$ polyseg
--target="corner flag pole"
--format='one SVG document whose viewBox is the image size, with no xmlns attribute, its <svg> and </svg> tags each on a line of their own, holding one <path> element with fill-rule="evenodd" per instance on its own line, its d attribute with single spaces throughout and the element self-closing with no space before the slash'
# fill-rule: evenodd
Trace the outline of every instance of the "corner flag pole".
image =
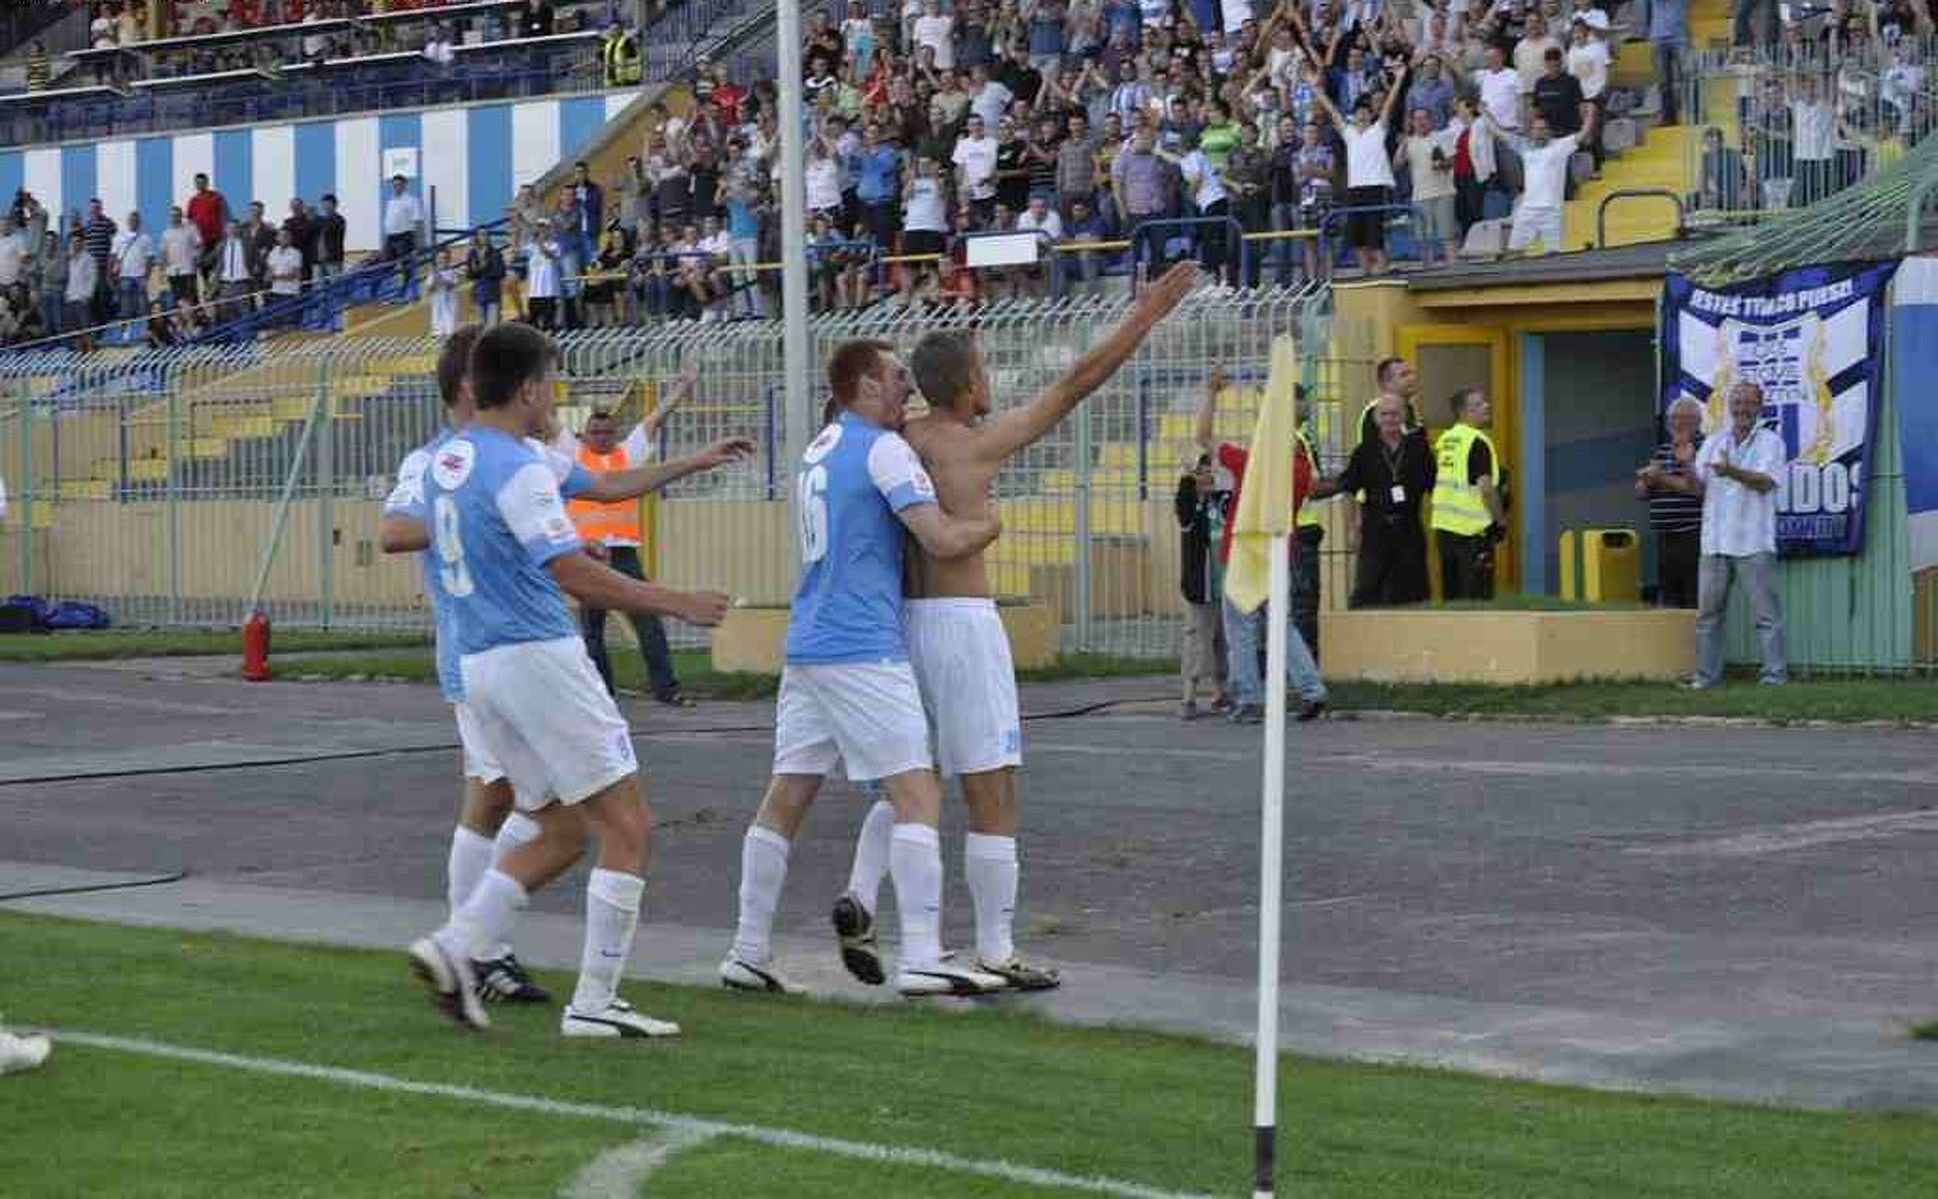
<svg viewBox="0 0 1938 1199">
<path fill-rule="evenodd" d="M 1267 1199 L 1274 1196 L 1282 882 L 1287 630 L 1290 578 L 1287 534 L 1275 532 L 1270 539 L 1270 584 L 1267 612 L 1267 685 L 1263 756 L 1258 1003 L 1255 1048 L 1254 1149 L 1254 1198 Z"/>
<path fill-rule="evenodd" d="M 782 0 L 776 6 L 778 98 L 781 166 L 782 270 L 782 296 L 784 379 L 781 416 L 780 477 L 787 477 L 813 431 L 810 414 L 812 357 L 808 320 L 807 263 L 802 249 L 807 241 L 804 174 L 805 164 L 801 8 L 797 0 Z"/>
</svg>

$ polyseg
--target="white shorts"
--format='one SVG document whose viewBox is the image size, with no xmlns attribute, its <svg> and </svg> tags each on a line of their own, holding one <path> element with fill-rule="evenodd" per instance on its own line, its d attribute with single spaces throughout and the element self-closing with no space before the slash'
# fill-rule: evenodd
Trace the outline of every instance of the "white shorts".
<svg viewBox="0 0 1938 1199">
<path fill-rule="evenodd" d="M 870 781 L 931 767 L 928 728 L 914 674 L 908 663 L 845 663 L 810 665 L 789 664 L 783 668 L 777 706 L 773 773 L 826 776 L 840 760 L 852 781 Z"/>
<path fill-rule="evenodd" d="M 487 784 L 506 778 L 505 772 L 484 743 L 477 717 L 463 700 L 458 700 L 453 705 L 461 747 L 463 777 Z"/>
<path fill-rule="evenodd" d="M 461 669 L 466 698 L 463 707 L 474 721 L 480 749 L 512 782 L 520 808 L 532 809 L 552 795 L 569 805 L 596 795 L 639 769 L 628 728 L 587 656 L 582 638 L 573 637 L 501 646 L 462 658 Z"/>
<path fill-rule="evenodd" d="M 944 777 L 981 773 L 1021 765 L 1021 736 L 1016 685 L 1009 643 L 993 600 L 982 598 L 938 598 L 907 601 L 906 616 L 911 662 L 935 736 L 937 762 Z"/>
</svg>

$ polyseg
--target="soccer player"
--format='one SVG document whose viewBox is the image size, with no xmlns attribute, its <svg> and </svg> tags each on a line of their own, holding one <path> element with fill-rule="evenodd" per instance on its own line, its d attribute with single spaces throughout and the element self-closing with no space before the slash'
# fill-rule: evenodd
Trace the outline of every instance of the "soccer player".
<svg viewBox="0 0 1938 1199">
<path fill-rule="evenodd" d="M 967 518 L 944 514 L 921 462 L 900 434 L 911 389 L 908 371 L 886 342 L 859 340 L 837 346 L 828 367 L 833 400 L 829 421 L 806 448 L 795 480 L 802 569 L 791 607 L 777 710 L 773 774 L 758 813 L 744 837 L 737 932 L 720 972 L 724 984 L 741 990 L 798 991 L 772 966 L 771 927 L 788 868 L 790 845 L 824 778 L 840 759 L 852 781 L 880 780 L 894 814 L 887 857 L 903 929 L 896 985 L 906 995 L 978 993 L 999 987 L 1002 980 L 943 962 L 939 938 L 942 873 L 937 827 L 941 790 L 931 766 L 927 723 L 904 639 L 901 579 L 904 529 L 936 560 L 973 556 L 997 536 L 1001 522 L 987 509 Z"/>
<path fill-rule="evenodd" d="M 435 375 L 450 426 L 405 458 L 384 510 L 379 542 L 386 553 L 423 552 L 424 588 L 433 610 L 438 678 L 445 698 L 453 704 L 462 752 L 463 793 L 447 861 L 447 898 L 455 913 L 497 857 L 537 835 L 538 825 L 515 807 L 515 796 L 502 767 L 484 750 L 464 701 L 454 637 L 448 630 L 449 606 L 443 594 L 424 507 L 423 474 L 435 450 L 475 417 L 468 375 L 470 353 L 484 329 L 474 324 L 457 330 L 443 345 Z M 732 461 L 753 451 L 752 442 L 737 438 L 720 442 L 698 455 L 666 464 L 603 474 L 590 473 L 568 456 L 548 452 L 547 460 L 564 496 L 620 500 L 636 497 L 680 477 Z M 489 948 L 473 966 L 482 997 L 488 1002 L 548 1003 L 552 997 L 529 978 L 507 943 Z M 532 795 L 526 805 L 535 806 L 546 798 Z"/>
<path fill-rule="evenodd" d="M 1021 738 L 1016 687 L 1008 642 L 995 606 L 981 550 L 949 560 L 924 552 L 908 574 L 907 634 L 909 655 L 934 731 L 941 775 L 959 777 L 969 819 L 963 858 L 978 930 L 974 970 L 999 977 L 1013 990 L 1049 989 L 1061 982 L 1056 971 L 1020 960 L 1013 943 L 1014 911 L 1019 883 L 1015 773 L 1021 762 Z M 1147 289 L 1127 317 L 1032 402 L 993 415 L 988 370 L 971 332 L 962 329 L 930 333 L 918 343 L 910 359 L 915 381 L 930 406 L 929 415 L 906 423 L 906 438 L 932 473 L 943 510 L 961 518 L 987 514 L 992 483 L 1005 461 L 1046 435 L 1132 356 L 1153 328 L 1180 303 L 1196 282 L 1195 266 L 1181 262 Z M 845 965 L 864 983 L 883 981 L 872 918 L 890 834 L 885 807 L 878 800 L 864 820 L 848 891 L 837 900 L 832 914 Z"/>
<path fill-rule="evenodd" d="M 566 1036 L 626 1037 L 675 1035 L 679 1027 L 638 1013 L 615 992 L 635 931 L 650 848 L 650 820 L 627 727 L 592 667 L 561 593 L 613 610 L 657 612 L 712 627 L 725 615 L 728 597 L 713 592 L 684 592 L 629 579 L 588 557 L 568 518 L 553 471 L 526 441 L 551 419 L 556 351 L 546 336 L 526 326 L 507 324 L 480 335 L 470 360 L 475 419 L 436 449 L 423 479 L 439 584 L 449 611 L 464 700 L 480 745 L 503 769 L 518 796 L 557 796 L 534 814 L 539 834 L 506 853 L 443 926 L 410 946 L 411 965 L 445 1011 L 462 1024 L 481 1029 L 490 1023 L 476 991 L 471 961 L 500 943 L 531 892 L 571 866 L 584 851 L 588 831 L 598 835 L 598 860 L 588 882 L 585 942 L 578 985 L 559 1026 Z"/>
</svg>

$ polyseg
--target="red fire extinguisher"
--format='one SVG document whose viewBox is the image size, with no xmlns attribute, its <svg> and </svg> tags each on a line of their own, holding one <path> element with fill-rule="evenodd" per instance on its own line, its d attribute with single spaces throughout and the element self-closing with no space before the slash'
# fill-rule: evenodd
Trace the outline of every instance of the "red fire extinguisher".
<svg viewBox="0 0 1938 1199">
<path fill-rule="evenodd" d="M 243 653 L 243 677 L 249 681 L 267 681 L 272 677 L 268 661 L 271 637 L 271 627 L 269 619 L 259 608 L 251 612 L 242 629 Z"/>
</svg>

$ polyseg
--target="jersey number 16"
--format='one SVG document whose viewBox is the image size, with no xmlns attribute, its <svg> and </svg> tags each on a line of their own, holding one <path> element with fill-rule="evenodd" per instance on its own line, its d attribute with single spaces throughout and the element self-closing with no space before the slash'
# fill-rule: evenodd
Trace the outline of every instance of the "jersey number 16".
<svg viewBox="0 0 1938 1199">
<path fill-rule="evenodd" d="M 802 561 L 803 565 L 811 565 L 821 560 L 827 553 L 829 526 L 826 497 L 827 485 L 826 467 L 817 465 L 801 473 L 797 483 L 797 517 Z"/>
</svg>

